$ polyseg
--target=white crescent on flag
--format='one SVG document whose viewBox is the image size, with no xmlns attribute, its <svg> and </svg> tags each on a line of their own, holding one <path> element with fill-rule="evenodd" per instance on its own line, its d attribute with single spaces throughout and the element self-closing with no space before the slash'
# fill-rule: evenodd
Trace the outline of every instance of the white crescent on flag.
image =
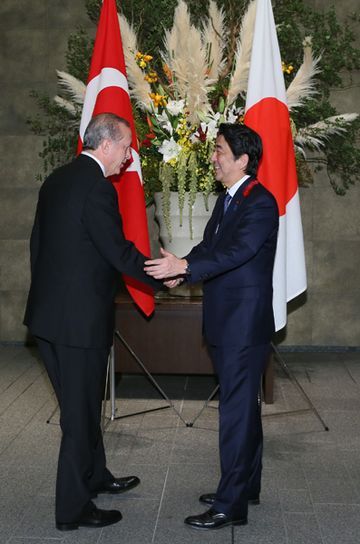
<svg viewBox="0 0 360 544">
<path fill-rule="evenodd" d="M 102 90 L 108 87 L 118 87 L 124 90 L 129 95 L 128 83 L 124 74 L 117 69 L 108 67 L 104 67 L 99 74 L 89 81 L 87 85 L 80 126 L 80 136 L 82 140 L 86 128 L 92 117 L 98 95 Z"/>
<path fill-rule="evenodd" d="M 276 331 L 282 329 L 287 323 L 287 302 L 291 300 L 306 290 L 307 285 L 303 237 L 294 150 L 290 125 L 289 111 L 286 102 L 286 92 L 282 69 L 281 59 L 272 7 L 270 0 L 257 0 L 257 5 L 245 111 L 245 124 L 255 130 L 261 137 L 263 144 L 263 157 L 258 170 L 258 180 L 273 193 L 277 201 L 280 215 L 278 240 L 273 275 L 273 305 Z"/>
<path fill-rule="evenodd" d="M 131 148 L 132 162 L 120 176 L 114 176 L 112 180 L 118 195 L 119 209 L 121 215 L 125 237 L 136 245 L 137 249 L 147 256 L 150 256 L 150 248 L 143 186 L 139 153 L 130 99 L 118 17 L 115 0 L 103 0 L 96 36 L 89 74 L 80 127 L 80 139 L 78 151 L 81 150 L 83 137 L 86 127 L 93 116 L 102 113 L 113 113 L 127 120 L 132 128 L 132 144 Z M 148 317 L 154 310 L 154 301 L 153 292 L 151 288 L 132 278 L 125 276 L 124 280 L 130 294 L 136 303 Z"/>
</svg>

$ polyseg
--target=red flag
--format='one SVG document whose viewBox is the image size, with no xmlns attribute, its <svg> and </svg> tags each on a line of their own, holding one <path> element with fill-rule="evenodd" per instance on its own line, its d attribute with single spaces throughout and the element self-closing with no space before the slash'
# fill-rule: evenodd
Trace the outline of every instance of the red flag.
<svg viewBox="0 0 360 544">
<path fill-rule="evenodd" d="M 286 303 L 305 291 L 307 287 L 303 238 L 295 159 L 286 94 L 275 24 L 270 0 L 257 0 L 257 7 L 252 50 L 246 103 L 245 124 L 253 129 L 261 136 L 263 144 L 263 156 L 258 172 L 258 178 L 274 195 L 278 203 L 280 215 L 279 234 L 274 268 L 273 281 L 274 294 L 273 303 L 276 331 L 286 326 L 287 316 Z"/>
<path fill-rule="evenodd" d="M 132 162 L 125 172 L 112 179 L 119 198 L 119 210 L 122 218 L 125 237 L 133 242 L 144 255 L 149 256 L 150 250 L 144 193 L 135 127 L 129 94 L 119 22 L 115 0 L 103 0 L 94 47 L 80 126 L 80 133 L 79 152 L 81 149 L 83 136 L 88 123 L 94 115 L 107 112 L 116 114 L 127 120 L 130 124 L 132 132 Z M 127 288 L 133 299 L 148 317 L 154 310 L 154 301 L 153 292 L 151 288 L 132 278 L 124 276 Z"/>
</svg>

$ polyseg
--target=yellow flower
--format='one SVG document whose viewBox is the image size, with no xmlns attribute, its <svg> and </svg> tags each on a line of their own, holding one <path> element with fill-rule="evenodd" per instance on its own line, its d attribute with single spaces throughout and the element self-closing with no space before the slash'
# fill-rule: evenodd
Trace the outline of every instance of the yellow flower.
<svg viewBox="0 0 360 544">
<path fill-rule="evenodd" d="M 167 101 L 165 96 L 157 93 L 149 93 L 149 95 L 153 102 L 155 107 L 161 106 L 164 107 L 167 105 Z"/>
<path fill-rule="evenodd" d="M 152 83 L 156 83 L 158 80 L 158 74 L 154 71 L 152 70 L 147 73 L 144 78 L 147 82 L 151 84 Z"/>
<path fill-rule="evenodd" d="M 140 67 L 140 68 L 144 69 L 146 68 L 148 64 L 153 58 L 151 55 L 144 54 L 139 51 L 135 54 L 135 58 L 137 63 Z"/>
<path fill-rule="evenodd" d="M 294 69 L 294 67 L 290 64 L 288 64 L 283 61 L 282 62 L 282 69 L 283 73 L 285 73 L 290 74 Z"/>
</svg>

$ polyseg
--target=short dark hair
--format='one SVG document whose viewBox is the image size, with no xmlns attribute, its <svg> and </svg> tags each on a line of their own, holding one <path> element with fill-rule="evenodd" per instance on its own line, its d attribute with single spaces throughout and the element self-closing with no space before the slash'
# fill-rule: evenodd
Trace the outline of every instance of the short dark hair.
<svg viewBox="0 0 360 544">
<path fill-rule="evenodd" d="M 246 169 L 246 173 L 252 175 L 256 175 L 259 163 L 262 156 L 262 142 L 260 136 L 255 131 L 243 124 L 221 123 L 217 135 L 222 135 L 229 146 L 235 159 L 237 159 L 244 154 L 248 154 L 249 160 Z"/>
<path fill-rule="evenodd" d="M 103 140 L 108 139 L 112 141 L 120 141 L 123 137 L 123 133 L 120 124 L 130 128 L 130 125 L 128 121 L 117 115 L 112 113 L 102 113 L 93 117 L 89 123 L 85 131 L 83 141 L 83 150 L 96 150 L 102 142 Z"/>
</svg>

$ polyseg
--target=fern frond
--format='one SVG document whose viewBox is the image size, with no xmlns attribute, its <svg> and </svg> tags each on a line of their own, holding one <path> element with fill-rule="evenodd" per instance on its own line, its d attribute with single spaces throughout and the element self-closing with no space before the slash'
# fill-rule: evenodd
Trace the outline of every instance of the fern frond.
<svg viewBox="0 0 360 544">
<path fill-rule="evenodd" d="M 246 91 L 248 79 L 252 46 L 256 12 L 256 0 L 252 0 L 249 4 L 248 8 L 243 18 L 235 57 L 234 68 L 229 85 L 227 103 L 227 107 L 231 105 L 237 98 L 239 94 L 243 96 Z"/>
<path fill-rule="evenodd" d="M 79 105 L 83 105 L 86 89 L 86 85 L 80 80 L 76 78 L 70 74 L 66 72 L 57 70 L 58 82 L 63 89 L 73 102 Z"/>
<path fill-rule="evenodd" d="M 342 115 L 333 116 L 298 130 L 294 140 L 295 145 L 303 151 L 305 147 L 312 149 L 320 150 L 333 135 L 345 133 L 348 130 L 346 125 L 354 121 L 360 114 L 355 113 L 340 114 Z"/>
<path fill-rule="evenodd" d="M 311 45 L 311 40 L 309 37 L 304 39 L 304 55 L 303 62 L 289 86 L 286 92 L 288 108 L 291 110 L 302 105 L 304 100 L 317 93 L 315 86 L 314 77 L 320 70 L 319 64 L 321 57 L 314 58 Z"/>
<path fill-rule="evenodd" d="M 176 99 L 185 99 L 189 113 L 189 119 L 193 122 L 197 117 L 197 111 L 207 112 L 210 107 L 207 96 L 213 81 L 208 77 L 207 72 L 208 68 L 207 63 L 206 52 L 201 39 L 201 33 L 190 22 L 190 16 L 186 5 L 184 1 L 180 0 L 174 14 L 174 23 L 172 29 L 166 32 L 164 42 L 165 50 L 162 55 L 164 60 L 173 74 L 173 86 L 174 94 Z"/>
<path fill-rule="evenodd" d="M 55 103 L 63 109 L 64 109 L 70 113 L 71 115 L 75 117 L 78 113 L 79 110 L 74 106 L 74 103 L 61 97 L 57 95 L 54 98 Z"/>
<path fill-rule="evenodd" d="M 225 41 L 223 37 L 226 35 L 225 24 L 225 14 L 222 8 L 219 10 L 214 0 L 210 0 L 209 7 L 209 15 L 204 27 L 202 34 L 202 38 L 203 44 L 207 53 L 208 73 L 209 78 L 217 80 L 224 67 L 225 63 L 224 53 L 225 47 Z"/>
<path fill-rule="evenodd" d="M 141 110 L 151 111 L 152 107 L 152 102 L 149 93 L 151 93 L 151 88 L 148 82 L 144 78 L 144 73 L 138 65 L 135 56 L 138 50 L 137 43 L 137 38 L 133 28 L 122 14 L 118 14 L 121 31 L 128 82 L 131 96 L 135 99 L 138 106 Z"/>
</svg>

